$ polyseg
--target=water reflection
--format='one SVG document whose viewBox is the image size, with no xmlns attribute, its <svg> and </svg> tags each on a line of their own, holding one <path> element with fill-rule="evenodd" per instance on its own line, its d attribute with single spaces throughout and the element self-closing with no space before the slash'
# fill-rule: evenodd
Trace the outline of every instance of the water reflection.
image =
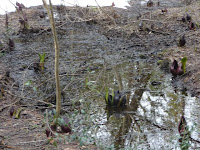
<svg viewBox="0 0 200 150">
<path fill-rule="evenodd" d="M 165 76 L 164 73 L 160 72 L 157 67 L 149 64 L 141 63 L 134 63 L 130 64 L 124 63 L 126 64 L 117 65 L 115 69 L 111 69 L 106 72 L 109 77 L 109 84 L 106 86 L 116 90 L 120 88 L 117 85 L 122 83 L 123 90 L 126 94 L 127 98 L 127 103 L 126 107 L 114 108 L 101 104 L 105 102 L 104 98 L 96 98 L 96 102 L 89 111 L 93 116 L 94 118 L 98 118 L 94 124 L 98 125 L 98 130 L 95 134 L 95 138 L 108 146 L 107 148 L 112 145 L 117 149 L 152 149 L 156 150 L 165 149 L 180 149 L 178 126 L 181 117 L 183 114 L 190 129 L 197 123 L 199 103 L 197 98 L 189 96 L 191 94 L 183 94 L 179 91 L 175 92 L 173 87 L 171 85 L 171 76 Z M 199 135 L 197 131 L 198 127 L 197 127 L 191 133 L 193 139 L 199 139 Z M 162 83 L 152 87 L 152 81 L 158 81 Z M 191 147 L 199 146 L 198 144 L 190 141 Z M 98 85 L 100 90 L 104 84 L 102 82 Z M 119 83 L 116 85 L 116 81 L 116 80 L 120 79 Z M 115 75 L 117 71 L 119 75 Z"/>
</svg>

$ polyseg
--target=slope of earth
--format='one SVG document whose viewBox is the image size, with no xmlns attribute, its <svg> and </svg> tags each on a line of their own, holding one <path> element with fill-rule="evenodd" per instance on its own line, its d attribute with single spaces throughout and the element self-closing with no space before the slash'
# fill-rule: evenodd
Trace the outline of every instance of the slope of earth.
<svg viewBox="0 0 200 150">
<path fill-rule="evenodd" d="M 61 52 L 60 65 L 61 86 L 63 90 L 63 113 L 71 111 L 72 107 L 71 100 L 75 99 L 79 97 L 80 89 L 84 87 L 83 83 L 87 74 L 87 70 L 95 70 L 103 68 L 105 59 L 108 64 L 108 69 L 117 64 L 127 60 L 131 61 L 137 59 L 141 61 L 151 62 L 161 64 L 168 74 L 169 66 L 175 58 L 179 61 L 186 55 L 187 59 L 186 74 L 175 79 L 174 83 L 181 89 L 188 89 L 194 96 L 199 96 L 200 92 L 199 71 L 199 59 L 200 53 L 199 48 L 199 13 L 200 5 L 198 1 L 184 7 L 168 7 L 160 2 L 160 6 L 148 7 L 140 7 L 140 13 L 135 14 L 135 8 L 131 7 L 126 10 L 110 7 L 97 8 L 93 7 L 86 8 L 74 7 L 54 6 L 56 23 Z M 8 28 L 5 27 L 5 16 L 0 16 L 0 31 L 1 43 L 0 47 L 1 51 L 0 55 L 0 107 L 0 139 L 0 147 L 6 148 L 35 149 L 52 149 L 53 145 L 49 144 L 44 132 L 45 128 L 44 117 L 42 111 L 50 105 L 55 108 L 55 95 L 54 70 L 54 48 L 50 26 L 47 15 L 42 6 L 24 9 L 30 27 L 28 30 L 24 30 L 18 19 L 22 15 L 16 12 L 8 14 Z M 68 148 L 72 149 L 87 148 L 94 149 L 94 146 L 81 147 L 77 144 L 71 144 L 57 141 L 60 149 L 64 149 Z M 43 73 L 38 71 L 38 54 L 46 53 L 45 67 Z M 9 111 L 12 105 L 16 110 L 22 108 L 20 119 L 14 119 L 9 116 Z M 182 18 L 186 13 L 190 14 L 195 25 L 195 29 L 191 30 L 188 23 L 183 23 Z M 177 47 L 178 39 L 184 34 L 187 41 L 185 47 Z M 13 40 L 15 44 L 14 48 L 10 49 L 8 43 L 9 38 Z M 161 12 L 165 7 L 167 7 L 167 12 Z M 161 60 L 166 60 L 166 65 Z"/>
</svg>

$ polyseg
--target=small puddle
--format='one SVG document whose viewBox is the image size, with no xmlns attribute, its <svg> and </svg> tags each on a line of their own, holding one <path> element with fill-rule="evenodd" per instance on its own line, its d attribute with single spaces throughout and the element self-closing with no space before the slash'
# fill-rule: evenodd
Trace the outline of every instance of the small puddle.
<svg viewBox="0 0 200 150">
<path fill-rule="evenodd" d="M 114 67 L 118 72 L 124 91 L 127 91 L 127 98 L 128 102 L 126 107 L 118 108 L 110 108 L 106 106 L 103 96 L 93 96 L 94 92 L 90 93 L 91 95 L 82 107 L 83 115 L 77 116 L 73 116 L 73 121 L 76 127 L 75 128 L 80 131 L 80 134 L 83 134 L 85 129 L 85 136 L 91 137 L 89 139 L 94 141 L 106 149 L 110 148 L 123 149 L 153 149 L 157 150 L 164 149 L 179 149 L 179 137 L 178 127 L 181 116 L 184 115 L 189 126 L 192 131 L 192 136 L 194 139 L 198 139 L 198 133 L 196 125 L 198 120 L 198 113 L 199 103 L 197 98 L 191 96 L 187 92 L 178 90 L 175 91 L 172 85 L 172 80 L 170 75 L 166 75 L 156 66 L 152 64 L 138 63 L 128 63 L 117 65 Z M 101 90 L 105 84 L 106 77 L 108 82 L 107 85 L 111 89 L 119 90 L 118 83 L 118 78 L 112 69 L 106 71 L 106 75 L 103 77 L 102 71 L 92 72 L 89 75 L 90 81 L 93 81 L 93 90 Z M 84 121 L 80 123 L 80 119 L 84 119 Z M 154 83 L 160 83 L 155 86 Z"/>
</svg>

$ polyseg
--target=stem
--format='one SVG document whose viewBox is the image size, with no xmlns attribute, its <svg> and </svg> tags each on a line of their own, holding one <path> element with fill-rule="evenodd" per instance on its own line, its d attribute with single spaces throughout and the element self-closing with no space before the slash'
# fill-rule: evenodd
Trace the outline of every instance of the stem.
<svg viewBox="0 0 200 150">
<path fill-rule="evenodd" d="M 56 89 L 56 117 L 58 118 L 60 114 L 61 106 L 61 92 L 60 87 L 59 70 L 59 49 L 57 36 L 55 27 L 55 23 L 53 15 L 53 9 L 52 5 L 51 0 L 49 0 L 50 8 L 48 6 L 46 2 L 46 0 L 42 0 L 45 8 L 46 9 L 50 20 L 53 36 L 54 40 L 55 54 L 55 73 Z"/>
</svg>

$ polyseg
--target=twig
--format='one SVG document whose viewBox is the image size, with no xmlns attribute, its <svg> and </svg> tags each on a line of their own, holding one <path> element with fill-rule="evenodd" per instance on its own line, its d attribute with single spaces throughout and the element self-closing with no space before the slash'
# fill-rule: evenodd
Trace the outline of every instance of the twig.
<svg viewBox="0 0 200 150">
<path fill-rule="evenodd" d="M 67 73 L 63 72 L 65 73 L 60 73 L 59 77 L 60 75 L 60 77 L 67 76 L 80 76 L 80 74 L 72 74 L 74 73 L 70 74 Z M 37 89 L 44 84 L 51 80 L 55 79 L 55 77 L 51 77 L 53 78 L 50 78 L 46 80 L 37 86 L 36 85 L 36 89 Z M 29 95 L 31 93 L 29 92 L 25 95 Z M 26 98 L 26 96 L 23 97 Z M 63 89 L 63 91 L 64 91 L 64 90 Z"/>
<path fill-rule="evenodd" d="M 2 9 L 2 10 L 6 12 L 4 13 L 7 13 L 6 9 L 5 11 L 1 6 L 0 9 Z"/>
<path fill-rule="evenodd" d="M 99 6 L 98 2 L 95 0 L 95 1 L 97 4 L 99 9 L 108 17 L 112 20 L 115 26 L 116 26 L 116 23 L 113 17 L 109 16 L 101 7 L 102 6 Z"/>
<path fill-rule="evenodd" d="M 149 30 L 153 32 L 158 33 L 165 35 L 170 35 L 170 33 L 158 31 L 150 29 Z"/>
<path fill-rule="evenodd" d="M 41 142 L 45 142 L 44 145 L 45 144 L 49 141 L 45 140 L 40 140 L 36 141 L 32 141 L 24 142 L 19 142 L 18 146 L 19 145 L 24 144 L 37 143 Z M 44 144 L 42 144 L 42 145 L 43 145 Z M 37 145 L 36 144 L 36 146 L 37 146 Z"/>
<path fill-rule="evenodd" d="M 13 105 L 19 101 L 19 99 L 17 100 L 16 101 L 12 103 L 7 105 L 0 108 L 0 112 L 7 108 L 8 107 L 12 106 Z M 7 92 L 6 89 L 5 92 Z"/>
<path fill-rule="evenodd" d="M 6 92 L 12 96 L 23 99 L 25 99 L 34 100 L 31 98 L 19 96 L 9 92 L 10 91 L 5 90 L 5 92 Z M 42 100 L 36 100 L 36 101 L 49 105 L 56 106 L 52 104 L 44 101 Z M 18 102 L 20 100 L 18 100 L 13 103 L 12 104 L 12 105 Z M 9 106 L 11 105 L 10 103 Z"/>
<path fill-rule="evenodd" d="M 200 143 L 200 141 L 198 140 L 196 140 L 191 137 L 190 138 L 192 142 Z"/>
<path fill-rule="evenodd" d="M 10 91 L 5 90 L 5 92 L 6 92 L 12 96 L 23 99 L 26 99 L 34 101 L 35 100 L 35 101 L 43 103 L 49 105 L 47 106 L 51 106 L 47 108 L 54 108 L 57 106 L 51 103 L 47 102 L 46 102 L 42 100 L 36 100 L 28 97 L 22 97 L 9 92 Z M 15 102 L 5 106 L 0 109 L 0 113 L 2 110 L 3 109 L 4 109 L 12 105 L 13 105 L 19 101 L 20 99 L 16 101 Z M 63 112 L 67 112 L 65 109 L 61 108 L 61 109 Z"/>
<path fill-rule="evenodd" d="M 141 19 L 141 21 L 146 21 L 153 22 L 157 22 L 165 24 L 168 24 L 168 22 L 159 21 L 157 20 L 145 19 Z"/>
<path fill-rule="evenodd" d="M 16 8 L 18 12 L 20 12 L 24 20 L 25 20 L 22 10 L 21 12 L 16 5 L 10 0 L 8 1 Z"/>
<path fill-rule="evenodd" d="M 0 148 L 5 149 L 6 148 L 6 149 L 15 149 L 15 147 L 12 146 L 3 145 L 0 143 Z M 1 142 L 1 141 L 0 141 Z"/>
<path fill-rule="evenodd" d="M 54 130 L 53 132 L 49 125 L 48 116 L 48 112 L 46 108 L 46 124 L 50 132 L 50 136 L 52 132 L 53 135 L 55 135 L 55 134 Z"/>
</svg>

